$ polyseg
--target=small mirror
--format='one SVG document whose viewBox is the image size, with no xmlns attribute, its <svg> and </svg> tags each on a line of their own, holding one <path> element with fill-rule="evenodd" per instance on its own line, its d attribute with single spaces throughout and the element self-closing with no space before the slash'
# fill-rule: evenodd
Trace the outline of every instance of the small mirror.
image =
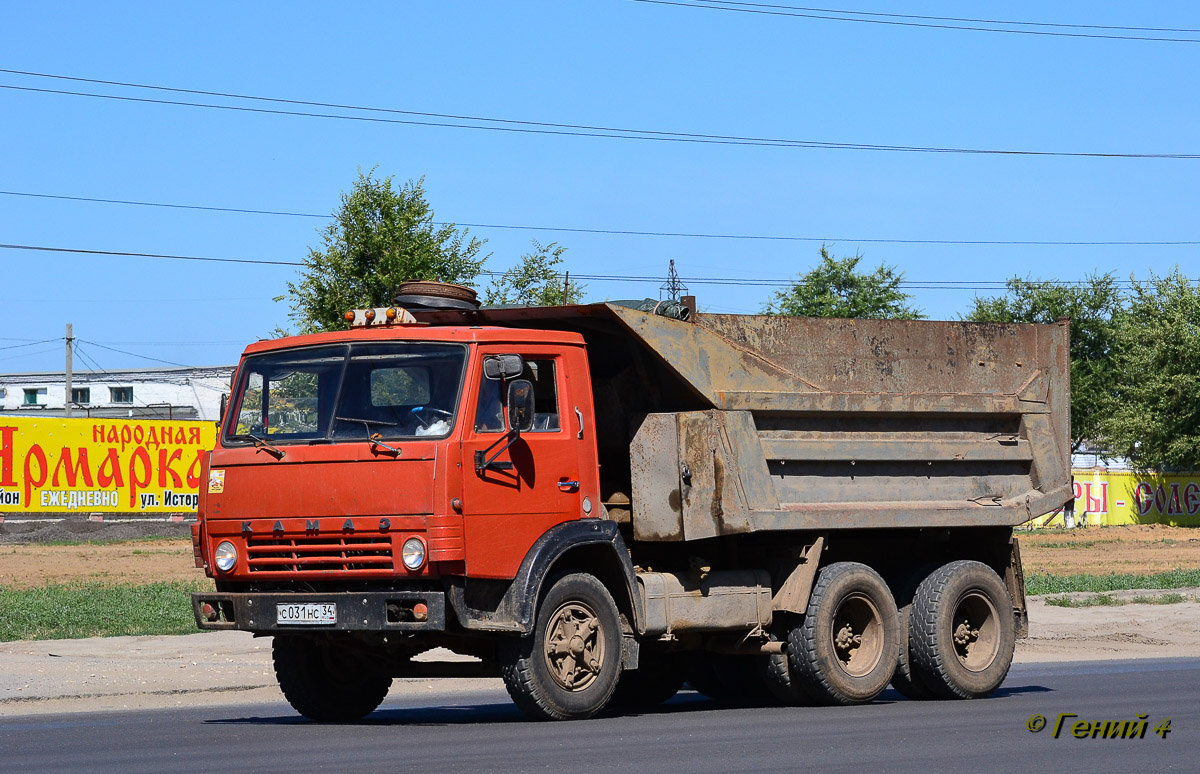
<svg viewBox="0 0 1200 774">
<path fill-rule="evenodd" d="M 219 417 L 218 424 L 223 425 L 224 420 L 228 405 L 229 393 L 221 393 L 220 400 Z"/>
<path fill-rule="evenodd" d="M 534 389 L 532 383 L 528 380 L 513 380 L 508 386 L 507 403 L 508 421 L 511 429 L 517 433 L 529 431 L 533 427 L 534 417 Z"/>
<path fill-rule="evenodd" d="M 484 375 L 487 379 L 498 380 L 512 379 L 520 376 L 524 369 L 524 363 L 521 355 L 509 354 L 503 355 L 489 355 L 484 358 Z"/>
</svg>

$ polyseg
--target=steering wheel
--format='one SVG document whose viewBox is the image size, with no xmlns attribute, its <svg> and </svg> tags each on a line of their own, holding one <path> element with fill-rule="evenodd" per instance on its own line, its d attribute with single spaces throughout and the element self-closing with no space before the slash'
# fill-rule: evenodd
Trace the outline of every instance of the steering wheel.
<svg viewBox="0 0 1200 774">
<path fill-rule="evenodd" d="M 418 406 L 411 409 L 411 412 L 423 428 L 427 428 L 434 422 L 433 418 L 426 419 L 421 412 L 428 412 L 432 414 L 440 415 L 448 418 L 453 416 L 451 412 L 432 407 L 424 406 Z"/>
</svg>

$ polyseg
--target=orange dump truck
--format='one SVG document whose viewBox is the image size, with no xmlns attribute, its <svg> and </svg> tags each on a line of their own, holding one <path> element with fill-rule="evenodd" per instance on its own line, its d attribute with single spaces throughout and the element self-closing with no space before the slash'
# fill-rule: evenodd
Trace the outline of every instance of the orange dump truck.
<svg viewBox="0 0 1200 774">
<path fill-rule="evenodd" d="M 985 697 L 1003 681 L 1027 622 L 1020 557 L 1013 527 L 1070 502 L 1068 326 L 795 318 L 691 313 L 678 305 L 608 303 L 560 307 L 478 309 L 467 303 L 442 303 L 435 290 L 400 307 L 353 311 L 347 330 L 257 342 L 244 351 L 215 449 L 206 458 L 194 542 L 197 561 L 215 581 L 215 591 L 193 595 L 194 614 L 201 629 L 239 629 L 273 637 L 275 671 L 293 708 L 316 720 L 361 718 L 381 704 L 396 676 L 501 675 L 516 705 L 533 717 L 582 719 L 613 705 L 648 705 L 669 699 L 684 682 L 710 696 L 737 701 L 843 704 L 870 702 L 890 684 L 914 699 Z M 474 658 L 468 662 L 413 658 L 438 646 Z"/>
</svg>

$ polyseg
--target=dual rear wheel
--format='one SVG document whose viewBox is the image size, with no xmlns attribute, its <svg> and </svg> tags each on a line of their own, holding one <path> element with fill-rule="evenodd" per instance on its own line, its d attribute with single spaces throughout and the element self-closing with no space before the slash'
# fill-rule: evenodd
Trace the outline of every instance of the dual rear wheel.
<svg viewBox="0 0 1200 774">
<path fill-rule="evenodd" d="M 1003 682 L 1011 665 L 1015 646 L 1015 623 L 1011 599 L 1004 583 L 989 566 L 973 561 L 954 561 L 940 567 L 923 579 L 917 588 L 908 611 L 908 640 L 902 661 L 906 661 L 907 675 L 893 681 L 895 687 L 910 698 L 979 698 L 989 695 Z"/>
<path fill-rule="evenodd" d="M 769 674 L 776 694 L 790 703 L 857 704 L 874 700 L 890 683 L 909 698 L 977 698 L 989 695 L 1003 682 L 1011 665 L 1015 644 L 1015 621 L 1007 588 L 992 568 L 977 561 L 958 560 L 918 573 L 915 591 L 900 591 L 906 604 L 898 610 L 889 586 L 873 569 L 859 563 L 839 562 L 820 570 L 805 615 L 788 629 L 788 656 L 772 658 Z"/>
</svg>

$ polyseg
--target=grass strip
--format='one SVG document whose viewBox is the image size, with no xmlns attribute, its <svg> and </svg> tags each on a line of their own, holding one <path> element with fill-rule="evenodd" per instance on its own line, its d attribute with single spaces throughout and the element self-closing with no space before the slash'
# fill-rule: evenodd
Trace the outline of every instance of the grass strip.
<svg viewBox="0 0 1200 774">
<path fill-rule="evenodd" d="M 1125 601 L 1108 595 L 1099 595 L 1091 597 L 1078 599 L 1074 599 L 1067 597 L 1046 597 L 1045 602 L 1047 605 L 1067 608 L 1085 608 L 1107 606 L 1121 606 L 1127 604 Z"/>
<path fill-rule="evenodd" d="M 26 589 L 0 588 L 0 641 L 51 639 L 69 639 L 102 636 L 182 634 L 197 632 L 191 609 L 189 593 L 212 589 L 210 580 L 149 583 L 142 585 L 58 584 Z"/>
<path fill-rule="evenodd" d="M 1029 546 L 1039 549 L 1082 549 L 1091 548 L 1097 545 L 1104 544 L 1112 544 L 1120 541 L 1114 540 L 1080 540 L 1078 541 L 1030 543 Z"/>
<path fill-rule="evenodd" d="M 1119 574 L 1095 575 L 1085 574 L 1057 575 L 1045 573 L 1033 573 L 1026 575 L 1026 594 L 1037 595 L 1073 592 L 1103 592 L 1138 589 L 1170 589 L 1200 586 L 1200 569 L 1190 570 L 1176 569 L 1171 571 L 1152 574 Z"/>
<path fill-rule="evenodd" d="M 1056 597 L 1046 597 L 1044 602 L 1048 605 L 1067 608 L 1084 608 L 1110 606 L 1123 606 L 1129 604 L 1168 605 L 1194 601 L 1198 600 L 1178 593 L 1169 593 L 1155 596 L 1145 595 L 1138 595 L 1127 600 L 1103 594 L 1082 598 Z"/>
</svg>

